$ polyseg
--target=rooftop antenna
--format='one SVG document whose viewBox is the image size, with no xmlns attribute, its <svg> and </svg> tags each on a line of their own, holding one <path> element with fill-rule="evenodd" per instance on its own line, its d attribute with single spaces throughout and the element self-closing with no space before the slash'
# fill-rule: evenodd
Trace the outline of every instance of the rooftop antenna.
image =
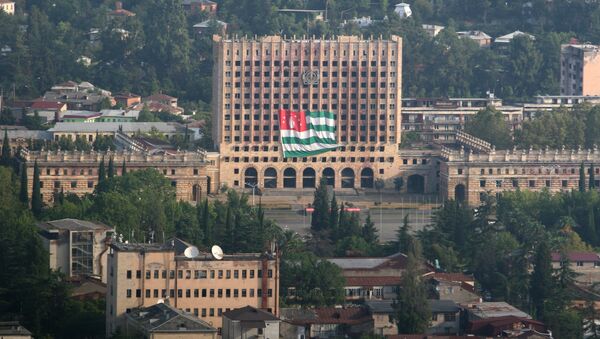
<svg viewBox="0 0 600 339">
<path fill-rule="evenodd" d="M 188 246 L 184 251 L 184 256 L 191 259 L 195 258 L 199 255 L 199 251 L 197 247 L 193 246 Z"/>
<path fill-rule="evenodd" d="M 220 246 L 216 245 L 213 245 L 211 249 L 211 253 L 213 257 L 217 260 L 222 260 L 224 255 L 223 251 Z"/>
</svg>

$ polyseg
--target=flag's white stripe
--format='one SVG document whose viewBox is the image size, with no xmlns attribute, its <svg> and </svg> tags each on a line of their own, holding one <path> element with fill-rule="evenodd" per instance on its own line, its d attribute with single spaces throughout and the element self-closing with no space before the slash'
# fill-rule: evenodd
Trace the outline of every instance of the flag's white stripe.
<svg viewBox="0 0 600 339">
<path fill-rule="evenodd" d="M 280 137 L 295 137 L 305 139 L 305 138 L 316 137 L 324 139 L 336 139 L 335 132 L 321 131 L 310 130 L 302 131 L 302 132 L 294 130 L 280 130 Z"/>
<path fill-rule="evenodd" d="M 307 123 L 311 123 L 314 125 L 322 125 L 335 126 L 335 120 L 324 117 L 311 117 L 309 116 L 307 120 Z"/>
<path fill-rule="evenodd" d="M 309 145 L 293 144 L 283 144 L 283 150 L 286 151 L 313 151 L 317 150 L 334 148 L 340 146 L 336 144 L 326 144 L 314 143 Z"/>
</svg>

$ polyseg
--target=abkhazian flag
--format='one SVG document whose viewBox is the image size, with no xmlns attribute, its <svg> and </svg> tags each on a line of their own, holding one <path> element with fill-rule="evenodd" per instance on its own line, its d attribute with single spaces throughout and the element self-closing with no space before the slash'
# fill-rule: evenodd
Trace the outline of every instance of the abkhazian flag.
<svg viewBox="0 0 600 339">
<path fill-rule="evenodd" d="M 335 121 L 335 115 L 330 112 L 310 112 L 300 111 L 296 112 L 288 110 L 279 109 L 280 135 L 284 158 L 295 157 L 304 157 L 318 154 L 333 150 L 338 147 L 335 134 L 336 130 Z"/>
</svg>

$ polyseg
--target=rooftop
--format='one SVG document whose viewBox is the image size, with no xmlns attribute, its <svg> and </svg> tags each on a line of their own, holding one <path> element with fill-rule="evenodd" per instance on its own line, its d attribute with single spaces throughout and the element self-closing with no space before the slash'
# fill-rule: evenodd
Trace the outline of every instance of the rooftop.
<svg viewBox="0 0 600 339">
<path fill-rule="evenodd" d="M 9 139 L 25 139 L 46 140 L 52 140 L 52 136 L 49 132 L 42 130 L 13 130 L 7 129 L 7 135 Z M 4 132 L 0 133 L 0 140 L 4 139 Z"/>
<path fill-rule="evenodd" d="M 234 309 L 223 313 L 223 317 L 226 317 L 231 320 L 235 320 L 243 322 L 268 321 L 278 321 L 279 319 L 271 313 L 260 309 L 255 308 L 251 306 L 245 306 L 245 307 Z"/>
<path fill-rule="evenodd" d="M 600 262 L 600 257 L 597 253 L 593 252 L 568 252 L 567 255 L 568 260 L 572 262 Z M 555 252 L 551 254 L 553 262 L 561 262 L 561 253 Z"/>
<path fill-rule="evenodd" d="M 63 108 L 66 104 L 58 101 L 34 101 L 31 105 L 31 109 L 35 110 L 38 109 L 45 109 L 58 110 Z"/>
<path fill-rule="evenodd" d="M 509 316 L 514 316 L 516 317 L 530 319 L 531 317 L 530 315 L 505 302 L 481 302 L 483 303 L 468 304 L 468 311 L 476 317 L 482 319 L 502 317 Z"/>
<path fill-rule="evenodd" d="M 437 280 L 451 281 L 456 282 L 474 282 L 475 278 L 471 275 L 466 275 L 462 273 L 451 273 L 435 272 L 437 273 L 433 273 L 432 277 Z"/>
<path fill-rule="evenodd" d="M 22 326 L 20 324 L 18 321 L 4 321 L 0 323 L 0 336 L 4 337 L 4 336 L 12 338 L 17 337 L 30 337 L 32 333 Z"/>
<path fill-rule="evenodd" d="M 192 315 L 179 310 L 165 303 L 160 303 L 147 307 L 134 309 L 130 312 L 126 314 L 128 321 L 131 321 L 148 333 L 159 332 L 172 332 L 183 333 L 181 332 L 204 333 L 206 332 L 213 333 L 217 332 L 217 330 L 204 321 Z"/>
<path fill-rule="evenodd" d="M 393 306 L 392 307 L 393 301 L 391 300 L 367 300 L 366 299 L 365 304 L 372 314 L 373 313 L 386 313 L 386 314 L 395 312 L 394 311 Z"/>
<path fill-rule="evenodd" d="M 99 222 L 86 221 L 84 220 L 65 218 L 67 219 L 63 219 L 50 221 L 39 223 L 38 226 L 44 230 L 48 231 L 53 230 L 61 230 L 75 232 L 80 231 L 113 230 L 113 228 L 103 223 Z"/>
<path fill-rule="evenodd" d="M 535 36 L 532 35 L 518 30 L 511 33 L 498 37 L 494 40 L 494 42 L 499 43 L 508 43 L 516 37 L 520 36 L 524 36 L 529 38 L 533 40 L 535 40 Z"/>
<path fill-rule="evenodd" d="M 431 312 L 436 313 L 452 313 L 457 312 L 461 309 L 460 308 L 454 301 L 450 300 L 443 300 L 432 299 L 428 300 L 431 311 Z"/>
<path fill-rule="evenodd" d="M 81 132 L 85 133 L 104 132 L 116 132 L 120 130 L 125 133 L 133 133 L 137 132 L 146 133 L 150 132 L 154 129 L 162 133 L 175 133 L 184 129 L 181 124 L 173 122 L 97 122 L 92 124 L 80 122 L 59 122 L 52 128 L 47 131 L 52 132 Z"/>
<path fill-rule="evenodd" d="M 165 94 L 159 93 L 157 93 L 144 98 L 143 97 L 143 101 L 167 101 L 176 100 L 178 99 Z"/>
<path fill-rule="evenodd" d="M 326 259 L 330 262 L 338 266 L 343 270 L 362 269 L 374 269 L 384 267 L 404 268 L 406 264 L 406 254 L 398 253 L 387 257 L 358 258 L 332 258 Z"/>
<path fill-rule="evenodd" d="M 371 286 L 394 286 L 398 285 L 401 281 L 401 276 L 393 276 L 371 277 L 364 277 L 358 276 L 356 277 L 346 277 L 346 286 L 362 287 Z"/>
</svg>

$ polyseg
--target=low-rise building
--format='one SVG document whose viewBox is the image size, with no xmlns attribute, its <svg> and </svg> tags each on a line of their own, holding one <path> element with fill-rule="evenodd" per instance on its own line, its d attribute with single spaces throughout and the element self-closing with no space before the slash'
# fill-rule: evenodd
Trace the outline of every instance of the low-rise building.
<svg viewBox="0 0 600 339">
<path fill-rule="evenodd" d="M 217 29 L 217 33 L 223 35 L 225 35 L 227 31 L 227 23 L 219 20 L 213 19 L 209 19 L 211 20 L 206 20 L 199 23 L 193 25 L 194 31 L 198 34 L 202 34 L 206 33 L 208 29 L 214 27 Z"/>
<path fill-rule="evenodd" d="M 117 103 L 117 105 L 119 105 L 124 108 L 127 108 L 137 104 L 141 102 L 141 96 L 139 95 L 128 92 L 123 92 L 125 93 L 118 93 L 113 96 Z"/>
<path fill-rule="evenodd" d="M 40 173 L 40 184 L 42 199 L 46 204 L 52 202 L 55 194 L 62 191 L 82 196 L 93 192 L 98 181 L 98 170 L 100 162 L 104 159 L 106 164 L 112 156 L 115 167 L 115 175 L 121 175 L 121 164 L 125 163 L 128 170 L 137 170 L 151 168 L 156 169 L 164 175 L 175 189 L 177 199 L 197 203 L 213 192 L 217 191 L 219 183 L 219 157 L 218 153 L 176 151 L 172 153 L 164 152 L 146 152 L 124 151 L 114 152 L 50 151 L 24 151 L 21 155 L 22 160 L 28 163 L 28 177 L 33 179 L 34 161 L 37 161 Z M 33 183 L 30 179 L 27 194 L 31 195 Z"/>
<path fill-rule="evenodd" d="M 132 12 L 123 8 L 123 3 L 120 1 L 116 1 L 115 4 L 115 9 L 109 12 L 109 16 L 113 17 L 131 17 L 136 15 Z"/>
<path fill-rule="evenodd" d="M 9 145 L 14 155 L 18 149 L 21 148 L 25 149 L 31 147 L 34 143 L 39 142 L 46 143 L 44 142 L 52 141 L 52 134 L 46 131 L 42 130 L 13 129 L 12 129 L 7 129 L 6 134 L 9 140 Z M 0 132 L 0 142 L 3 142 L 5 134 L 3 128 Z"/>
<path fill-rule="evenodd" d="M 532 35 L 518 30 L 513 32 L 496 38 L 494 41 L 495 44 L 501 44 L 505 45 L 510 43 L 513 39 L 520 36 L 528 38 L 532 40 L 535 40 L 535 36 Z"/>
<path fill-rule="evenodd" d="M 291 333 L 291 338 L 298 338 L 298 334 L 294 334 L 294 329 L 305 328 L 305 338 L 328 338 L 351 337 L 357 337 L 362 334 L 372 332 L 373 328 L 373 319 L 367 308 L 363 307 L 329 307 L 325 308 L 317 308 L 304 310 L 300 313 L 294 309 L 282 309 L 282 317 L 287 327 L 291 327 L 291 331 L 286 333 Z"/>
<path fill-rule="evenodd" d="M 422 24 L 422 27 L 425 32 L 432 38 L 436 36 L 446 27 L 444 26 L 437 25 L 431 24 Z"/>
<path fill-rule="evenodd" d="M 395 312 L 392 305 L 392 301 L 388 300 L 366 300 L 365 305 L 371 314 L 373 321 L 373 332 L 375 335 L 384 336 L 393 335 L 398 333 L 398 329 L 397 324 L 393 318 L 394 312 Z"/>
<path fill-rule="evenodd" d="M 0 323 L 0 338 L 5 339 L 32 339 L 32 333 L 24 327 L 17 321 L 4 321 Z"/>
<path fill-rule="evenodd" d="M 193 314 L 219 330 L 222 326 L 222 314 L 231 310 L 247 306 L 259 308 L 275 315 L 279 314 L 279 260 L 275 253 L 260 253 L 226 254 L 217 257 L 203 251 L 191 258 L 186 250 L 191 245 L 177 238 L 162 244 L 153 243 L 149 244 L 141 243 L 132 244 L 117 242 L 112 243 L 108 258 L 108 266 L 109 272 L 107 285 L 106 310 L 107 335 L 114 333 L 118 327 L 123 326 L 126 314 L 139 307 L 147 307 L 166 300 L 174 307 Z"/>
<path fill-rule="evenodd" d="M 37 112 L 37 115 L 41 118 L 43 123 L 49 123 L 59 121 L 64 113 L 67 109 L 67 104 L 60 101 L 42 99 L 40 100 L 36 100 L 32 102 L 26 111 L 28 116 L 34 116 Z"/>
<path fill-rule="evenodd" d="M 126 314 L 126 325 L 123 330 L 124 334 L 128 337 L 132 336 L 153 339 L 169 339 L 173 338 L 182 339 L 213 339 L 217 338 L 217 330 L 206 322 L 193 315 L 177 309 L 166 303 L 162 302 L 151 306 L 136 308 Z"/>
<path fill-rule="evenodd" d="M 456 32 L 460 39 L 461 38 L 467 38 L 472 40 L 476 43 L 481 47 L 488 47 L 492 44 L 492 39 L 489 35 L 482 31 L 474 30 L 470 30 L 472 31 L 462 31 Z"/>
<path fill-rule="evenodd" d="M 95 276 L 100 277 L 102 281 L 106 282 L 108 248 L 115 229 L 102 223 L 75 219 L 61 219 L 38 223 L 39 232 L 43 245 L 49 253 L 49 267 L 54 270 L 61 271 L 68 277 L 74 277 Z"/>
<path fill-rule="evenodd" d="M 577 273 L 575 280 L 582 284 L 592 284 L 600 281 L 600 254 L 593 252 L 572 251 L 565 254 L 566 258 L 565 259 L 561 253 L 555 252 L 551 254 L 553 269 L 559 269 L 564 264 L 565 260 L 568 260 L 570 269 Z"/>
<path fill-rule="evenodd" d="M 460 314 L 461 308 L 454 302 L 450 300 L 430 300 L 428 301 L 432 316 L 427 333 L 432 334 L 452 334 L 457 335 L 460 331 Z"/>
<path fill-rule="evenodd" d="M 166 139 L 170 139 L 177 135 L 185 135 L 185 126 L 176 122 L 97 122 L 92 124 L 84 122 L 59 122 L 47 131 L 53 134 L 53 139 L 57 141 L 62 137 L 72 140 L 80 138 L 92 143 L 98 135 L 116 137 L 116 134 L 121 133 L 131 137 L 135 135 L 154 133 L 163 135 Z"/>
<path fill-rule="evenodd" d="M 10 15 L 14 15 L 15 11 L 15 2 L 10 0 L 0 0 L 0 10 L 4 11 L 6 14 Z"/>
<path fill-rule="evenodd" d="M 460 304 L 477 302 L 481 300 L 475 289 L 475 282 L 473 277 L 458 273 L 438 273 L 436 272 L 430 276 L 430 280 L 433 294 L 432 297 L 436 299 L 445 300 L 449 300 Z"/>
<path fill-rule="evenodd" d="M 477 302 L 479 303 L 462 304 L 467 313 L 467 317 L 469 321 L 474 321 L 484 319 L 497 318 L 510 316 L 522 319 L 531 319 L 530 315 L 505 302 Z"/>
<path fill-rule="evenodd" d="M 183 7 L 186 12 L 191 13 L 206 12 L 210 14 L 215 14 L 217 11 L 217 3 L 209 0 L 183 0 Z"/>
<path fill-rule="evenodd" d="M 474 335 L 484 336 L 487 338 L 493 337 L 514 338 L 524 338 L 539 339 L 552 338 L 552 334 L 542 322 L 526 318 L 514 316 L 503 316 L 497 317 L 470 321 L 467 328 L 467 333 Z"/>
<path fill-rule="evenodd" d="M 241 308 L 231 310 L 223 313 L 223 321 L 221 334 L 223 339 L 240 339 L 253 338 L 276 339 L 280 338 L 280 319 L 275 316 L 271 313 L 265 311 L 251 306 L 246 306 Z"/>
<path fill-rule="evenodd" d="M 67 81 L 67 82 L 55 85 L 51 89 L 44 94 L 43 99 L 46 101 L 59 101 L 67 104 L 68 109 L 75 110 L 79 110 L 98 111 L 106 106 L 113 106 L 117 103 L 110 92 L 99 88 L 88 82 L 82 82 L 78 84 L 72 81 Z"/>
</svg>

